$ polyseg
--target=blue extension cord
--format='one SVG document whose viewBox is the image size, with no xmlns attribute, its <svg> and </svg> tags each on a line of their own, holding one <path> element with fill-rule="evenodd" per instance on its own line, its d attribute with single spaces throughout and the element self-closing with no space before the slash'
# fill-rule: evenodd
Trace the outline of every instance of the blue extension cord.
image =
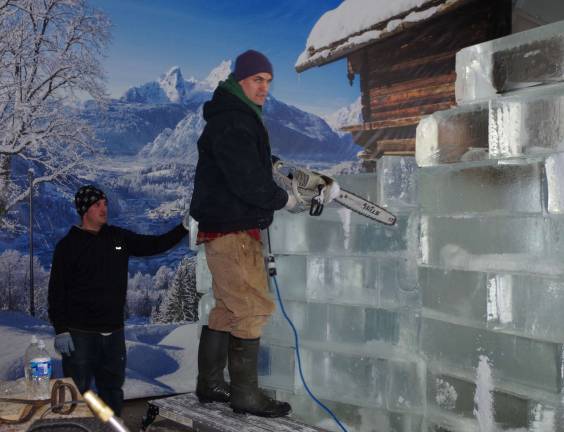
<svg viewBox="0 0 564 432">
<path fill-rule="evenodd" d="M 294 324 L 287 314 L 283 304 L 277 280 L 275 275 L 274 258 L 273 255 L 269 255 L 269 270 L 274 270 L 270 275 L 274 281 L 278 301 L 283 315 L 289 324 L 293 332 L 298 366 L 300 377 L 304 387 L 312 400 L 331 416 L 341 429 L 344 432 L 348 432 L 336 415 L 312 393 L 305 380 L 302 369 L 300 350 L 299 336 Z"/>
</svg>

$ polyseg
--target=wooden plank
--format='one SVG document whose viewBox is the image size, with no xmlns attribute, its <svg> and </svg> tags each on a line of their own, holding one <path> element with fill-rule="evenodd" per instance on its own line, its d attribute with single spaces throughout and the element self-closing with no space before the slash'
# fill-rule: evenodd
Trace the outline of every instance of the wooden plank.
<svg viewBox="0 0 564 432">
<path fill-rule="evenodd" d="M 241 414 L 235 414 L 227 404 L 217 403 L 201 404 L 194 393 L 190 393 L 149 401 L 149 404 L 158 407 L 160 416 L 189 427 L 195 432 L 317 432 L 327 432 L 322 429 L 301 422 L 288 416 L 274 419 Z"/>
<path fill-rule="evenodd" d="M 396 72 L 405 69 L 411 69 L 438 63 L 443 62 L 455 61 L 456 54 L 459 50 L 451 50 L 446 52 L 442 52 L 435 54 L 417 58 L 407 58 L 399 63 L 391 64 L 387 64 L 375 63 L 374 65 L 368 64 L 371 73 L 376 73 Z"/>
<path fill-rule="evenodd" d="M 454 72 L 455 68 L 455 59 L 450 60 L 442 60 L 439 62 L 429 63 L 425 66 L 395 70 L 385 70 L 377 72 L 369 72 L 363 81 L 368 88 L 372 88 L 384 85 L 388 85 L 410 81 L 416 79 L 430 78 L 439 75 L 448 74 Z"/>
<path fill-rule="evenodd" d="M 411 156 L 415 154 L 415 138 L 411 139 L 385 140 L 376 141 L 365 147 L 363 151 L 358 155 L 360 159 L 366 160 L 377 159 L 384 155 Z"/>
<path fill-rule="evenodd" d="M 398 104 L 412 102 L 433 98 L 451 99 L 455 92 L 455 82 L 449 82 L 440 84 L 423 87 L 417 87 L 410 90 L 406 90 L 390 93 L 382 94 L 376 89 L 371 90 L 371 104 L 373 110 L 375 106 L 392 106 Z"/>
<path fill-rule="evenodd" d="M 359 125 L 355 125 L 345 126 L 341 128 L 342 131 L 349 132 L 353 132 L 373 130 L 380 129 L 392 128 L 417 125 L 421 118 L 421 116 L 416 116 L 412 117 L 407 117 L 395 119 L 391 119 L 382 121 L 377 121 L 364 123 Z"/>
<path fill-rule="evenodd" d="M 408 80 L 400 83 L 386 84 L 381 84 L 370 89 L 368 94 L 371 95 L 375 92 L 382 95 L 392 94 L 422 88 L 450 83 L 454 83 L 456 80 L 456 73 L 452 70 L 450 73 L 428 77 Z"/>
<path fill-rule="evenodd" d="M 381 112 L 372 112 L 370 120 L 371 122 L 388 120 L 393 119 L 398 119 L 408 117 L 412 117 L 428 115 L 436 111 L 445 110 L 450 108 L 455 105 L 454 94 L 452 99 L 444 102 L 435 103 L 412 107 L 408 107 L 400 109 Z"/>
</svg>

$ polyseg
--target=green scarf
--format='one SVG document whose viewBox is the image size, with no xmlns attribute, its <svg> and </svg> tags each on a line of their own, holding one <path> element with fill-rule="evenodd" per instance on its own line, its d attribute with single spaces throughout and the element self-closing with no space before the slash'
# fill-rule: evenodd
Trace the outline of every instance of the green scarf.
<svg viewBox="0 0 564 432">
<path fill-rule="evenodd" d="M 240 99 L 252 109 L 256 113 L 258 117 L 262 120 L 262 107 L 256 104 L 247 97 L 244 92 L 242 88 L 239 84 L 234 78 L 232 74 L 230 74 L 227 80 L 219 82 L 219 87 L 223 88 Z"/>
</svg>

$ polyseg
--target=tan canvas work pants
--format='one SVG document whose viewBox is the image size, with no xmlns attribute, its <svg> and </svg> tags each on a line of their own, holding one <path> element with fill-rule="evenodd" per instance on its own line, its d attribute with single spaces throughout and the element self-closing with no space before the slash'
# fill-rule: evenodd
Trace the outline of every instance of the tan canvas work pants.
<svg viewBox="0 0 564 432">
<path fill-rule="evenodd" d="M 229 332 L 237 337 L 247 339 L 257 338 L 261 336 L 263 327 L 276 307 L 268 291 L 268 284 L 261 243 L 245 232 L 228 234 L 205 243 L 205 249 L 208 266 L 212 275 L 212 287 L 215 300 L 215 307 L 209 312 L 208 325 L 211 329 Z"/>
</svg>

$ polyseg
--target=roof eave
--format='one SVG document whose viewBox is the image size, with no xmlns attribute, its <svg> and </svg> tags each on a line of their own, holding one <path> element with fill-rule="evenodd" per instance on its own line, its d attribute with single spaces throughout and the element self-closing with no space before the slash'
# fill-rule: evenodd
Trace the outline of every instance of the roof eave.
<svg viewBox="0 0 564 432">
<path fill-rule="evenodd" d="M 359 43 L 350 42 L 350 37 L 333 47 L 324 47 L 316 50 L 311 53 L 306 60 L 295 64 L 295 70 L 299 73 L 316 66 L 319 67 L 336 61 L 346 56 L 351 53 L 370 45 L 381 41 L 389 37 L 425 22 L 429 19 L 442 14 L 461 5 L 472 0 L 443 0 L 436 3 L 440 8 L 438 12 L 427 19 L 422 21 L 404 22 L 400 23 L 397 27 L 390 31 L 380 30 L 377 35 L 363 42 Z M 356 38 L 362 38 L 362 36 L 375 31 L 373 27 L 354 37 Z M 398 17 L 393 18 L 377 24 L 377 27 L 384 27 L 388 22 Z"/>
</svg>

